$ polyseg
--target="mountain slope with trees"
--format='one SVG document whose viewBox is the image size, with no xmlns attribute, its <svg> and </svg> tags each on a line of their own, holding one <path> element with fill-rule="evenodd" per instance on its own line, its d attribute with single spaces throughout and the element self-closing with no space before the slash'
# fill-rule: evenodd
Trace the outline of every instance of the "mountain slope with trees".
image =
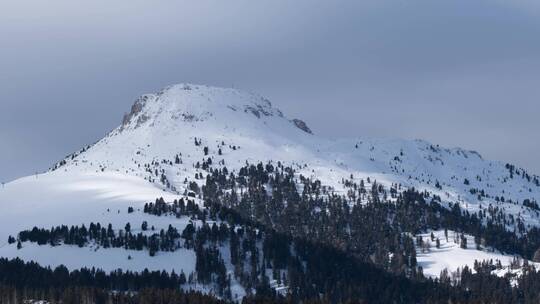
<svg viewBox="0 0 540 304">
<path fill-rule="evenodd" d="M 0 191 L 0 240 L 0 257 L 38 262 L 43 267 L 66 265 L 58 273 L 64 277 L 83 268 L 101 269 L 98 277 L 105 277 L 118 268 L 135 273 L 164 271 L 164 281 L 174 277 L 174 283 L 164 286 L 144 285 L 117 287 L 97 285 L 89 277 L 88 284 L 34 286 L 4 281 L 5 295 L 16 296 L 22 287 L 32 290 L 34 295 L 50 290 L 56 300 L 62 296 L 58 289 L 75 288 L 77 294 L 96 295 L 110 288 L 139 293 L 166 293 L 171 297 L 199 297 L 199 294 L 177 294 L 182 290 L 196 290 L 228 301 L 273 302 L 318 301 L 336 303 L 352 301 L 371 303 L 381 302 L 462 303 L 522 303 L 539 298 L 527 288 L 538 275 L 531 260 L 540 261 L 540 182 L 538 176 L 509 164 L 485 160 L 478 153 L 458 148 L 450 149 L 419 140 L 357 139 L 327 139 L 319 136 L 302 120 L 288 117 L 262 96 L 237 90 L 186 84 L 169 86 L 158 93 L 141 96 L 124 117 L 121 125 L 99 141 L 68 156 L 53 166 L 50 171 L 7 183 Z M 451 240 L 470 255 L 501 257 L 495 260 L 460 263 L 433 276 L 423 275 L 430 263 L 418 264 L 418 254 L 436 257 L 440 244 L 447 245 Z M 22 268 L 20 261 L 3 260 Z M 121 301 L 137 301 L 143 299 L 127 298 Z"/>
</svg>

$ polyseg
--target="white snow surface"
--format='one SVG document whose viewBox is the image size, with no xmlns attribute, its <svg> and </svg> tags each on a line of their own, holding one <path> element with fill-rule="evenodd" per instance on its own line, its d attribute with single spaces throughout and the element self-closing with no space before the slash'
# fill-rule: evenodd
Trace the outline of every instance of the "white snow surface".
<svg viewBox="0 0 540 304">
<path fill-rule="evenodd" d="M 17 250 L 15 244 L 7 245 L 8 235 L 16 236 L 19 231 L 34 228 L 48 228 L 61 225 L 84 225 L 88 227 L 91 222 L 105 224 L 111 223 L 115 229 L 123 229 L 126 223 L 130 222 L 136 233 L 143 221 L 158 229 L 166 229 L 170 223 L 182 230 L 187 224 L 187 218 L 178 219 L 152 216 L 139 211 L 128 215 L 127 208 L 131 206 L 139 210 L 146 203 L 160 196 L 171 201 L 179 196 L 168 193 L 139 178 L 113 172 L 70 174 L 62 172 L 51 172 L 44 174 L 23 178 L 7 184 L 0 192 L 0 222 L 2 226 L 0 233 L 0 257 L 19 257 L 25 260 L 32 260 L 44 265 L 53 267 L 63 264 L 70 269 L 93 266 L 109 271 L 119 268 L 133 270 L 174 270 L 178 273 L 182 270 L 188 273 L 194 269 L 195 252 L 180 249 L 172 253 L 158 252 L 156 258 L 150 258 L 147 251 L 136 251 L 113 248 L 95 250 L 89 247 L 79 248 L 75 246 L 40 246 L 27 242 L 23 243 L 23 249 Z M 132 260 L 127 259 L 128 255 L 132 256 Z"/>
<path fill-rule="evenodd" d="M 88 248 L 33 246 L 28 243 L 19 251 L 6 244 L 8 236 L 36 226 L 46 228 L 58 225 L 87 225 L 91 222 L 110 223 L 121 229 L 128 221 L 136 228 L 144 220 L 158 228 L 165 228 L 172 222 L 180 231 L 187 222 L 168 217 L 155 217 L 138 212 L 127 214 L 128 205 L 138 208 L 160 196 L 170 201 L 181 196 L 186 188 L 185 180 L 194 180 L 195 173 L 206 173 L 195 168 L 195 164 L 211 158 L 214 167 L 227 167 L 231 172 L 249 163 L 283 162 L 294 167 L 303 175 L 320 179 L 323 184 L 334 187 L 337 192 L 345 190 L 340 181 L 353 175 L 355 180 L 370 178 L 385 186 L 398 183 L 405 187 L 413 187 L 439 195 L 445 202 L 459 202 L 462 208 L 474 212 L 491 205 L 500 207 L 508 213 L 521 218 L 530 226 L 540 225 L 539 213 L 522 205 L 524 199 L 539 201 L 540 189 L 534 182 L 535 176 L 519 168 L 512 179 L 509 171 L 502 162 L 484 160 L 478 153 L 458 148 L 447 149 L 419 140 L 354 138 L 350 139 L 329 139 L 312 134 L 304 123 L 287 117 L 266 99 L 256 94 L 243 92 L 235 89 L 186 84 L 169 86 L 158 93 L 142 95 L 135 103 L 121 125 L 96 143 L 67 157 L 50 171 L 39 175 L 22 178 L 6 184 L 0 191 L 0 256 L 11 257 L 15 256 L 53 266 L 61 263 L 71 268 L 94 266 L 108 270 L 119 268 L 137 270 L 141 268 L 192 271 L 194 262 L 193 253 L 181 251 L 149 258 L 144 252 L 136 253 L 118 249 L 92 251 Z M 437 275 L 441 267 L 463 265 L 464 256 L 452 247 L 445 247 L 420 259 L 426 273 Z M 173 189 L 167 189 L 154 174 L 155 169 L 164 172 Z M 467 261 L 492 256 L 467 249 Z M 470 193 L 472 188 L 484 190 L 488 196 L 479 200 L 476 194 Z M 494 197 L 504 197 L 506 202 L 496 202 Z M 175 155 L 180 155 L 181 164 L 175 164 Z M 208 155 L 204 155 L 203 147 L 208 147 Z M 127 261 L 128 254 L 135 258 Z"/>
<path fill-rule="evenodd" d="M 425 243 L 429 243 L 429 250 L 423 250 L 417 246 L 417 261 L 419 266 L 422 266 L 424 275 L 431 277 L 438 277 L 445 268 L 449 274 L 463 268 L 466 264 L 474 273 L 474 265 L 475 261 L 493 261 L 494 265 L 499 260 L 504 268 L 497 272 L 498 275 L 503 275 L 510 269 L 510 265 L 515 256 L 500 253 L 492 248 L 483 248 L 485 247 L 476 248 L 473 237 L 469 235 L 465 235 L 467 242 L 467 248 L 465 249 L 460 247 L 458 236 L 460 235 L 453 231 L 448 231 L 448 242 L 442 230 L 440 231 L 433 231 L 434 236 L 440 240 L 440 247 L 436 249 L 436 242 L 430 240 L 430 233 L 426 233 L 421 235 Z M 533 264 L 538 267 L 537 263 L 528 262 L 532 265 Z"/>
</svg>

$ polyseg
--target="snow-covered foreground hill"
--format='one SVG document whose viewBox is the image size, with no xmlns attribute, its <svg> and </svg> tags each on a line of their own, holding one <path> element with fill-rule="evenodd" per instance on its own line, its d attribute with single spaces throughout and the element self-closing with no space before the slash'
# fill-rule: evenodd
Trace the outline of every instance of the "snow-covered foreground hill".
<svg viewBox="0 0 540 304">
<path fill-rule="evenodd" d="M 84 173 L 76 173 L 56 171 L 19 179 L 5 185 L 0 194 L 0 222 L 2 228 L 0 232 L 0 257 L 22 259 L 26 261 L 34 261 L 43 266 L 57 267 L 64 264 L 69 270 L 76 270 L 84 267 L 101 269 L 108 272 L 120 269 L 140 272 L 146 269 L 150 271 L 163 271 L 189 274 L 194 272 L 196 259 L 194 251 L 183 248 L 170 252 L 159 251 L 153 257 L 149 256 L 148 251 L 128 250 L 121 248 L 104 248 L 96 244 L 80 248 L 75 245 L 67 245 L 55 246 L 24 242 L 21 248 L 7 242 L 9 236 L 15 236 L 21 231 L 35 228 L 48 228 L 61 225 L 74 226 L 88 226 L 92 223 L 111 224 L 116 229 L 122 229 L 129 222 L 132 226 L 131 232 L 135 234 L 140 232 L 150 235 L 150 231 L 141 231 L 141 224 L 145 222 L 156 231 L 165 230 L 171 225 L 181 232 L 191 222 L 200 227 L 201 222 L 187 217 L 180 218 L 155 216 L 142 212 L 145 204 L 159 197 L 171 202 L 182 197 L 165 191 L 140 178 L 114 172 Z M 242 297 L 245 293 L 242 287 L 233 281 L 232 290 L 233 294 Z M 188 287 L 209 292 L 211 288 L 193 284 Z M 228 270 L 233 269 L 228 258 L 224 255 Z M 133 212 L 128 212 L 129 207 L 134 208 Z M 199 204 L 200 200 L 190 198 Z"/>
<path fill-rule="evenodd" d="M 54 166 L 51 171 L 35 176 L 26 177 L 7 184 L 0 190 L 0 257 L 19 257 L 52 266 L 63 264 L 72 269 L 92 265 L 109 271 L 118 268 L 134 270 L 142 269 L 193 272 L 195 265 L 195 252 L 183 248 L 173 252 L 158 252 L 153 258 L 143 251 L 131 251 L 118 248 L 77 247 L 73 245 L 52 247 L 26 243 L 18 250 L 16 244 L 7 244 L 8 237 L 35 226 L 45 228 L 61 225 L 87 225 L 98 222 L 120 228 L 129 222 L 136 233 L 143 221 L 159 230 L 173 225 L 181 232 L 189 222 L 187 218 L 159 217 L 140 212 L 144 205 L 162 196 L 168 202 L 192 195 L 190 181 L 204 185 L 207 167 L 228 169 L 231 173 L 250 163 L 283 163 L 295 168 L 299 174 L 316 179 L 336 193 L 345 195 L 349 189 L 343 181 L 378 183 L 388 188 L 399 183 L 400 192 L 411 187 L 440 197 L 443 202 L 458 203 L 462 209 L 474 213 L 496 207 L 531 227 L 540 225 L 539 209 L 534 207 L 540 195 L 540 184 L 537 176 L 504 163 L 484 160 L 478 153 L 457 148 L 448 149 L 420 140 L 344 139 L 326 139 L 313 134 L 305 122 L 287 117 L 261 96 L 232 89 L 183 84 L 169 87 L 158 93 L 145 95 L 137 100 L 121 125 L 100 141 L 69 156 Z M 477 259 L 497 257 L 506 261 L 512 257 L 469 249 L 463 252 L 445 241 L 441 249 L 433 249 L 430 254 L 419 255 L 419 261 L 427 275 L 438 275 L 443 265 L 459 266 L 472 263 Z M 358 203 L 365 203 L 371 198 L 367 195 L 359 198 Z M 136 210 L 128 214 L 128 207 Z M 238 287 L 236 293 L 243 294 Z"/>
<path fill-rule="evenodd" d="M 139 212 L 128 213 L 128 206 L 141 209 L 145 203 L 160 197 L 171 200 L 178 197 L 165 192 L 138 178 L 112 172 L 93 174 L 67 174 L 58 172 L 27 177 L 8 184 L 2 190 L 0 196 L 0 222 L 2 226 L 0 233 L 0 255 L 4 257 L 19 257 L 53 266 L 63 264 L 72 269 L 95 266 L 109 271 L 121 268 L 136 270 L 147 268 L 151 270 L 167 270 L 194 269 L 194 256 L 192 252 L 176 252 L 150 259 L 145 252 L 127 252 L 121 249 L 101 249 L 96 251 L 92 248 L 79 248 L 75 246 L 39 246 L 27 243 L 19 251 L 14 244 L 8 246 L 7 241 L 9 235 L 15 235 L 20 231 L 35 227 L 48 228 L 59 225 L 78 225 L 94 223 L 112 223 L 114 227 L 122 228 L 129 222 L 138 226 L 145 221 L 159 229 L 166 228 L 171 223 L 182 228 L 188 223 L 185 219 L 178 220 L 152 216 Z M 130 262 L 127 258 L 128 254 L 135 257 Z M 179 261 L 173 264 L 169 263 L 171 259 Z"/>
</svg>

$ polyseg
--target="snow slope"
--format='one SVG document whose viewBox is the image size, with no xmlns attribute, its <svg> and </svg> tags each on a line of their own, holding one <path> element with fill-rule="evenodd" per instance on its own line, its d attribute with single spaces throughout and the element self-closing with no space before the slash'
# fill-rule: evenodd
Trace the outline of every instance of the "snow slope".
<svg viewBox="0 0 540 304">
<path fill-rule="evenodd" d="M 338 192 L 346 190 L 341 181 L 352 177 L 356 181 L 369 178 L 388 187 L 394 183 L 427 191 L 440 196 L 445 202 L 458 202 L 463 209 L 475 212 L 490 205 L 499 207 L 532 226 L 540 225 L 539 212 L 523 205 L 524 200 L 538 201 L 540 194 L 538 177 L 500 162 L 484 160 L 478 153 L 457 148 L 448 149 L 420 140 L 374 139 L 365 138 L 349 139 L 329 139 L 314 135 L 304 121 L 287 117 L 267 100 L 259 95 L 228 88 L 219 88 L 188 84 L 169 86 L 158 93 L 142 95 L 125 116 L 121 125 L 98 142 L 75 153 L 53 166 L 52 171 L 36 176 L 30 176 L 9 183 L 0 189 L 0 256 L 11 257 L 17 256 L 49 265 L 65 264 L 71 268 L 83 266 L 95 266 L 107 269 L 118 267 L 137 270 L 142 268 L 192 271 L 194 254 L 180 251 L 170 254 L 159 254 L 154 258 L 132 254 L 133 260 L 127 261 L 125 251 L 101 249 L 96 255 L 87 248 L 52 248 L 28 246 L 19 251 L 4 243 L 8 236 L 33 226 L 46 227 L 63 224 L 78 225 L 94 222 L 109 223 L 121 228 L 127 222 L 135 223 L 145 221 L 160 228 L 166 228 L 172 221 L 180 230 L 186 225 L 185 221 L 162 217 L 152 217 L 139 212 L 127 215 L 127 206 L 141 208 L 143 204 L 162 196 L 168 201 L 186 194 L 186 181 L 194 181 L 196 174 L 207 174 L 197 166 L 210 158 L 214 167 L 226 167 L 231 171 L 250 163 L 279 161 L 296 167 L 302 175 L 315 177 Z M 439 262 L 452 257 L 437 253 L 423 259 L 425 273 L 437 275 L 440 269 Z M 471 251 L 471 257 L 483 258 L 482 254 Z"/>
<path fill-rule="evenodd" d="M 459 235 L 453 231 L 448 231 L 448 241 L 446 238 L 443 231 L 433 231 L 434 237 L 440 239 L 440 245 L 438 249 L 435 242 L 431 240 L 431 233 L 421 234 L 423 241 L 429 244 L 429 249 L 423 249 L 417 246 L 417 259 L 418 265 L 422 267 L 424 275 L 432 277 L 438 277 L 445 268 L 449 274 L 463 268 L 466 264 L 471 269 L 473 269 L 475 261 L 493 261 L 494 265 L 499 260 L 503 268 L 497 271 L 498 275 L 503 275 L 510 270 L 510 265 L 515 256 L 506 255 L 489 248 L 476 248 L 473 237 L 469 235 L 465 235 L 467 242 L 467 248 L 461 248 L 459 242 Z M 539 264 L 535 263 L 536 267 Z"/>
<path fill-rule="evenodd" d="M 39 175 L 22 178 L 7 184 L 0 191 L 0 251 L 0 257 L 11 258 L 20 258 L 26 261 L 34 261 L 44 266 L 54 267 L 63 265 L 72 270 L 95 267 L 107 271 L 112 271 L 118 269 L 136 271 L 148 270 L 152 271 L 183 272 L 187 275 L 195 271 L 195 251 L 181 248 L 173 252 L 158 251 L 154 257 L 150 257 L 147 250 L 139 251 L 120 248 L 101 248 L 94 245 L 80 248 L 74 245 L 53 246 L 24 242 L 21 249 L 17 249 L 16 244 L 8 244 L 7 239 L 9 235 L 16 236 L 18 232 L 36 227 L 45 228 L 62 225 L 87 226 L 92 222 L 106 225 L 111 223 L 114 229 L 122 229 L 128 222 L 132 226 L 131 231 L 135 234 L 142 232 L 141 225 L 145 220 L 156 232 L 171 225 L 181 232 L 191 220 L 187 217 L 154 216 L 142 212 L 144 204 L 162 196 L 167 202 L 183 197 L 166 191 L 140 178 L 116 172 L 85 173 L 77 172 L 54 171 Z M 231 288 L 234 295 L 238 295 L 238 300 L 245 295 L 244 289 L 233 279 Z M 208 286 L 189 285 L 189 288 L 208 292 L 212 291 Z M 230 258 L 226 261 L 228 269 L 232 269 Z M 134 212 L 128 214 L 128 207 L 134 207 Z M 201 226 L 200 221 L 194 220 L 194 225 Z"/>
<path fill-rule="evenodd" d="M 179 227 L 184 227 L 187 223 L 186 219 L 174 219 L 151 216 L 141 212 L 127 213 L 127 207 L 142 208 L 144 204 L 161 196 L 171 201 L 179 196 L 167 193 L 138 178 L 111 172 L 96 174 L 66 174 L 62 172 L 51 172 L 44 174 L 23 178 L 7 184 L 0 192 L 0 222 L 2 226 L 0 230 L 0 257 L 18 257 L 28 260 L 33 260 L 44 265 L 56 266 L 63 264 L 70 269 L 95 266 L 107 270 L 122 268 L 136 270 L 147 268 L 151 270 L 192 270 L 195 258 L 193 252 L 179 251 L 172 253 L 160 253 L 152 260 L 146 252 L 128 251 L 117 249 L 102 249 L 95 251 L 90 248 L 79 248 L 75 246 L 38 246 L 26 242 L 21 250 L 17 250 L 15 244 L 7 245 L 8 235 L 16 236 L 19 231 L 35 227 L 44 228 L 60 225 L 88 225 L 92 222 L 105 224 L 112 223 L 113 227 L 122 228 L 129 222 L 137 229 L 144 220 L 158 229 L 167 228 L 170 222 Z M 177 256 L 180 262 L 171 265 L 170 261 L 173 256 Z M 126 259 L 128 255 L 135 257 L 131 262 Z"/>
</svg>

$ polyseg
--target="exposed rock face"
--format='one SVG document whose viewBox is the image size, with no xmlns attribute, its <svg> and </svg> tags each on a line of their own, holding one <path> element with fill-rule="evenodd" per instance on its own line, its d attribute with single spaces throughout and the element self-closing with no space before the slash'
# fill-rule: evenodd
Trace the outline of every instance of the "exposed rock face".
<svg viewBox="0 0 540 304">
<path fill-rule="evenodd" d="M 150 97 L 149 95 L 144 95 L 140 97 L 139 97 L 132 106 L 130 112 L 125 114 L 122 121 L 122 128 L 126 127 L 126 126 L 132 122 L 133 118 L 139 115 L 142 111 L 146 103 Z M 137 118 L 137 126 L 147 121 L 149 117 L 143 114 Z"/>
<path fill-rule="evenodd" d="M 310 128 L 309 128 L 305 122 L 299 119 L 293 119 L 292 121 L 295 125 L 296 127 L 309 134 L 313 134 L 313 133 Z"/>
</svg>

